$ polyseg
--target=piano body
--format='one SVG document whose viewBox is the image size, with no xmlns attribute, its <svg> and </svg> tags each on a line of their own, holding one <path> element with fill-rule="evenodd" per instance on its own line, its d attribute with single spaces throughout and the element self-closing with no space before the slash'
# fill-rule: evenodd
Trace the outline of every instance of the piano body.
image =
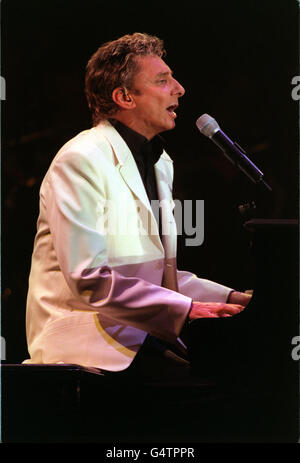
<svg viewBox="0 0 300 463">
<path fill-rule="evenodd" d="M 212 377 L 220 387 L 221 392 L 230 391 L 235 397 L 227 410 L 232 416 L 231 424 L 247 429 L 255 435 L 254 440 L 272 442 L 297 442 L 299 437 L 299 356 L 292 355 L 299 332 L 299 311 L 298 220 L 253 219 L 245 222 L 244 226 L 249 237 L 254 268 L 254 284 L 252 300 L 243 312 L 237 316 L 219 319 L 195 320 L 190 325 L 186 341 L 194 375 L 200 377 Z"/>
</svg>

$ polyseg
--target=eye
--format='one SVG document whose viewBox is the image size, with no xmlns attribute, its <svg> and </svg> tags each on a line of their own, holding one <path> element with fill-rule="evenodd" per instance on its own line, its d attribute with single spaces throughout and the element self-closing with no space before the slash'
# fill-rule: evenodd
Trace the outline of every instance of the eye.
<svg viewBox="0 0 300 463">
<path fill-rule="evenodd" d="M 161 85 L 165 85 L 167 83 L 167 79 L 161 79 L 157 82 Z"/>
</svg>

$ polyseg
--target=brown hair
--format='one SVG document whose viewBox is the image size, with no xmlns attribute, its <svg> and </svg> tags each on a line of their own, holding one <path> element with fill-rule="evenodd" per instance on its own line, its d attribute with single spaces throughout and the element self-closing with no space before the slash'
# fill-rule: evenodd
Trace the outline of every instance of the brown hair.
<svg viewBox="0 0 300 463">
<path fill-rule="evenodd" d="M 86 69 L 85 86 L 85 92 L 89 107 L 92 113 L 93 124 L 96 125 L 102 120 L 106 119 L 116 113 L 119 107 L 112 99 L 112 93 L 115 88 L 120 87 L 127 89 L 132 89 L 133 79 L 139 68 L 138 63 L 137 56 L 153 55 L 160 57 L 165 55 L 164 43 L 160 38 L 143 33 L 135 33 L 131 35 L 126 35 L 116 40 L 105 43 L 94 53 L 88 62 Z"/>
</svg>

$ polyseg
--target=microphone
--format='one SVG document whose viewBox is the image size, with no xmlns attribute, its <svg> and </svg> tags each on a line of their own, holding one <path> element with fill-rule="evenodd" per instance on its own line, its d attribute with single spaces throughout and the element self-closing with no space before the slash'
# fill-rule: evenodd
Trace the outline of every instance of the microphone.
<svg viewBox="0 0 300 463">
<path fill-rule="evenodd" d="M 204 114 L 197 119 L 196 124 L 201 133 L 211 139 L 223 152 L 226 157 L 238 168 L 242 171 L 256 184 L 263 184 L 270 192 L 272 189 L 263 179 L 264 175 L 246 155 L 246 152 L 237 143 L 232 141 L 223 133 L 215 119 L 207 114 Z"/>
</svg>

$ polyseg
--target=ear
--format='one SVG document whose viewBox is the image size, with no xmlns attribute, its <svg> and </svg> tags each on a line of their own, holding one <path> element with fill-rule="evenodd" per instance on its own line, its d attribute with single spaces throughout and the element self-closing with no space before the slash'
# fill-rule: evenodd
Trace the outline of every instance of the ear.
<svg viewBox="0 0 300 463">
<path fill-rule="evenodd" d="M 119 109 L 130 109 L 134 107 L 135 107 L 135 103 L 129 91 L 122 87 L 117 87 L 119 88 L 114 89 L 112 93 L 112 97 L 114 102 L 121 108 Z"/>
</svg>

